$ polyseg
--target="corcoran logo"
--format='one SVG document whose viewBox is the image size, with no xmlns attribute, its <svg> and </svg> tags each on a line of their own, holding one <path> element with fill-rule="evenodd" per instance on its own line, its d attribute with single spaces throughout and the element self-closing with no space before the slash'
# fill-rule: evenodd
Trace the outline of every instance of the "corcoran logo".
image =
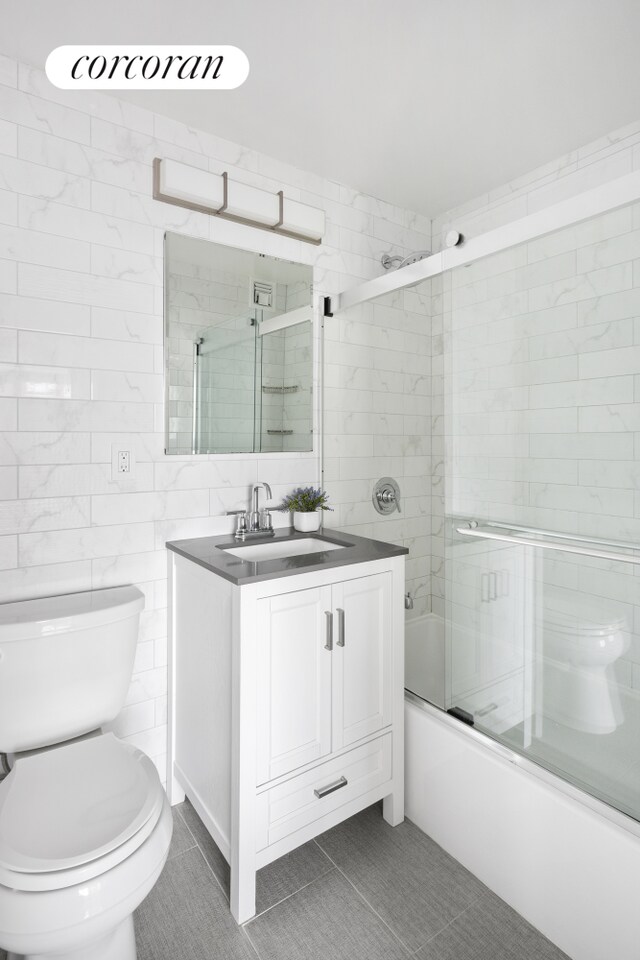
<svg viewBox="0 0 640 960">
<path fill-rule="evenodd" d="M 88 46 L 71 45 L 55 48 L 48 57 L 46 63 L 46 74 L 51 83 L 62 89 L 235 89 L 245 81 L 249 72 L 249 61 L 243 51 L 234 46 L 188 46 L 184 47 L 164 46 Z"/>
</svg>

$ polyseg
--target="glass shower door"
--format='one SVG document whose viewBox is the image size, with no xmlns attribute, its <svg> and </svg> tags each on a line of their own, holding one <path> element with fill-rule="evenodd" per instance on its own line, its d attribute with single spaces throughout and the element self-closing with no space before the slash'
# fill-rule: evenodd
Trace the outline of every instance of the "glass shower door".
<svg viewBox="0 0 640 960">
<path fill-rule="evenodd" d="M 196 345 L 194 360 L 193 453 L 253 452 L 255 448 L 256 402 L 255 376 L 261 344 L 256 334 L 255 319 L 241 318 L 233 323 L 211 327 Z"/>
<path fill-rule="evenodd" d="M 442 525 L 447 672 L 445 706 L 461 719 L 628 814 L 640 820 L 640 568 L 640 459 L 636 459 L 636 439 L 640 434 L 640 380 L 640 278 L 633 262 L 638 211 L 629 206 L 453 270 L 447 279 L 442 308 L 443 417 L 441 431 L 445 479 Z"/>
</svg>

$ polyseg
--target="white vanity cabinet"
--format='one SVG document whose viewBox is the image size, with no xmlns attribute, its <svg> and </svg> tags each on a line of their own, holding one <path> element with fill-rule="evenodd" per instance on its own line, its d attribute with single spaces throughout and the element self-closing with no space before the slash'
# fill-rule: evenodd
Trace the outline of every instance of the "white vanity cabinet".
<svg viewBox="0 0 640 960">
<path fill-rule="evenodd" d="M 170 796 L 175 804 L 186 794 L 231 866 L 231 911 L 239 923 L 255 915 L 255 871 L 379 799 L 384 799 L 384 817 L 393 825 L 403 820 L 403 632 L 404 556 L 397 556 L 236 585 L 185 556 L 170 552 Z"/>
<path fill-rule="evenodd" d="M 387 571 L 327 586 L 282 594 L 258 600 L 258 618 L 263 627 L 262 638 L 257 651 L 259 676 L 264 678 L 257 691 L 257 782 L 262 784 L 350 745 L 390 725 L 392 721 L 392 682 L 393 636 L 391 620 L 392 598 L 392 574 Z"/>
</svg>

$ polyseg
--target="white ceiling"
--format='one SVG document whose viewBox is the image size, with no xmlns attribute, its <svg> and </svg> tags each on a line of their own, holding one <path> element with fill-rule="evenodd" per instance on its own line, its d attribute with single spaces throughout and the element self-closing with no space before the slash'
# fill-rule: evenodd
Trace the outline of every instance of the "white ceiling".
<svg viewBox="0 0 640 960">
<path fill-rule="evenodd" d="M 286 0 L 21 0 L 2 0 L 0 7 L 0 50 L 41 67 L 52 48 L 68 43 L 231 43 L 244 49 L 252 67 L 247 81 L 238 91 L 118 93 L 132 101 L 397 204 L 434 216 L 640 117 L 640 2 L 634 0 Z"/>
</svg>

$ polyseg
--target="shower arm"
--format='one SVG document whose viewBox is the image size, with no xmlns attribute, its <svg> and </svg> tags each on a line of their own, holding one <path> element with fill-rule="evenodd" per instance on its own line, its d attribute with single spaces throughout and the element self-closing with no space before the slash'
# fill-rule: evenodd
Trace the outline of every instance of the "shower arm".
<svg viewBox="0 0 640 960">
<path fill-rule="evenodd" d="M 431 255 L 431 251 L 423 250 L 418 250 L 411 253 L 404 257 L 398 255 L 392 256 L 388 254 L 383 254 L 381 258 L 381 263 L 385 270 L 390 270 L 395 269 L 399 270 L 406 266 L 427 258 Z"/>
</svg>

